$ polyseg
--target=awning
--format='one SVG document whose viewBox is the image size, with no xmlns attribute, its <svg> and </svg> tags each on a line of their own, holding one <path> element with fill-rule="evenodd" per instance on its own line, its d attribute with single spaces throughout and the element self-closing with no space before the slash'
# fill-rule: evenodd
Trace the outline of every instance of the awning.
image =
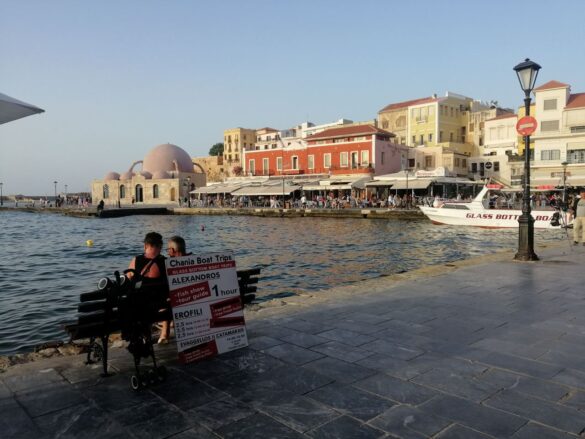
<svg viewBox="0 0 585 439">
<path fill-rule="evenodd" d="M 30 104 L 18 100 L 4 94 L 0 93 L 0 125 L 9 122 L 35 114 L 44 112 L 44 110 Z"/>
<path fill-rule="evenodd" d="M 408 182 L 404 180 L 397 181 L 392 187 L 393 190 L 398 189 L 400 190 L 405 189 L 426 189 L 433 182 L 430 180 L 424 180 L 416 179 L 410 180 L 409 178 Z"/>
<path fill-rule="evenodd" d="M 388 187 L 394 185 L 396 182 L 396 180 L 375 180 L 366 183 L 366 187 Z"/>
<path fill-rule="evenodd" d="M 242 187 L 241 185 L 225 185 L 216 185 L 201 187 L 194 190 L 189 193 L 193 194 L 229 194 L 234 191 Z"/>
<path fill-rule="evenodd" d="M 233 196 L 275 196 L 282 195 L 283 193 L 288 195 L 295 191 L 300 189 L 302 187 L 295 185 L 285 185 L 283 190 L 283 185 L 274 185 L 270 186 L 249 186 L 241 188 L 233 193 Z"/>
</svg>

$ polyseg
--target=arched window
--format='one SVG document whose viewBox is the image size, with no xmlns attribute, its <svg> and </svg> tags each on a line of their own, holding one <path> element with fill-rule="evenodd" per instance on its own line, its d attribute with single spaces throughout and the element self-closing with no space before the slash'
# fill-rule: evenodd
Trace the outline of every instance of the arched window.
<svg viewBox="0 0 585 439">
<path fill-rule="evenodd" d="M 159 198 L 159 188 L 157 184 L 156 184 L 154 185 L 153 186 L 153 198 L 155 199 Z"/>
<path fill-rule="evenodd" d="M 123 185 L 121 185 L 119 189 L 119 197 L 120 199 L 124 199 L 126 197 L 126 193 L 125 186 Z"/>
<path fill-rule="evenodd" d="M 135 201 L 138 202 L 143 202 L 143 189 L 142 185 L 138 184 L 135 188 Z"/>
<path fill-rule="evenodd" d="M 103 187 L 103 197 L 104 199 L 108 199 L 109 197 L 109 186 L 106 184 L 104 184 Z"/>
</svg>

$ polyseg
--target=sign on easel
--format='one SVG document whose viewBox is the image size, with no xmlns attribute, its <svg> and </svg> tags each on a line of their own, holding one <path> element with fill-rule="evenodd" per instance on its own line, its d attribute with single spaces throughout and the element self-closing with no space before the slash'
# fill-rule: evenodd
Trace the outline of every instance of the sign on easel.
<svg viewBox="0 0 585 439">
<path fill-rule="evenodd" d="M 248 345 L 247 335 L 234 258 L 231 253 L 208 254 L 169 258 L 165 260 L 170 293 L 169 294 L 172 309 L 179 359 L 183 363 L 189 363 L 244 347 Z"/>
</svg>

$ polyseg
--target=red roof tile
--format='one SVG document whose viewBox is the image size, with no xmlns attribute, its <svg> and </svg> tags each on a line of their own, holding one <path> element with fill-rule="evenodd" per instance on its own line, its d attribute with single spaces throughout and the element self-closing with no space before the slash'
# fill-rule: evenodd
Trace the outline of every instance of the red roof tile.
<svg viewBox="0 0 585 439">
<path fill-rule="evenodd" d="M 422 98 L 396 103 L 390 104 L 385 107 L 379 111 L 379 113 L 398 109 L 408 107 L 413 105 L 417 105 L 426 103 L 435 102 L 439 100 L 439 98 L 431 97 L 426 98 Z"/>
<path fill-rule="evenodd" d="M 513 117 L 516 118 L 517 116 L 517 114 L 513 113 L 504 113 L 490 119 L 485 120 L 487 121 L 485 122 L 490 121 L 502 119 L 511 118 Z"/>
<path fill-rule="evenodd" d="M 585 93 L 578 93 L 574 94 L 571 94 L 568 101 L 566 107 L 565 105 L 565 109 L 580 108 L 581 108 L 585 107 Z"/>
<path fill-rule="evenodd" d="M 343 137 L 351 135 L 353 136 L 362 135 L 382 134 L 387 135 L 391 137 L 395 137 L 394 133 L 381 129 L 377 128 L 372 125 L 367 124 L 365 125 L 357 125 L 345 127 L 335 128 L 328 129 L 322 132 L 314 134 L 314 135 L 307 137 L 307 141 L 319 139 L 325 139 Z"/>
<path fill-rule="evenodd" d="M 557 88 L 562 88 L 569 87 L 569 85 L 555 80 L 552 80 L 534 89 L 534 91 L 538 91 Z"/>
</svg>

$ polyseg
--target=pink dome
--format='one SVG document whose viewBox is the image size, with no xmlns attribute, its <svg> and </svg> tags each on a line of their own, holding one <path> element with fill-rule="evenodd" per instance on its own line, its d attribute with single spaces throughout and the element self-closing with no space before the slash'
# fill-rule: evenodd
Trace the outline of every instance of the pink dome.
<svg viewBox="0 0 585 439">
<path fill-rule="evenodd" d="M 141 171 L 134 174 L 136 175 L 140 175 L 146 179 L 151 179 L 152 177 L 152 173 L 142 170 L 144 171 Z"/>
<path fill-rule="evenodd" d="M 169 172 L 165 171 L 157 171 L 152 174 L 152 178 L 155 179 L 166 179 L 170 178 L 170 176 Z"/>
<path fill-rule="evenodd" d="M 129 171 L 128 171 L 121 174 L 120 179 L 123 180 L 131 180 L 133 176 L 133 173 Z"/>
<path fill-rule="evenodd" d="M 120 178 L 120 174 L 116 172 L 110 172 L 105 175 L 104 180 L 119 180 Z"/>
<path fill-rule="evenodd" d="M 176 145 L 168 144 L 162 144 L 152 149 L 146 156 L 143 161 L 143 170 L 153 174 L 159 171 L 165 171 L 169 172 L 173 171 L 188 172 L 192 173 L 194 169 L 192 161 L 188 153 Z"/>
</svg>

